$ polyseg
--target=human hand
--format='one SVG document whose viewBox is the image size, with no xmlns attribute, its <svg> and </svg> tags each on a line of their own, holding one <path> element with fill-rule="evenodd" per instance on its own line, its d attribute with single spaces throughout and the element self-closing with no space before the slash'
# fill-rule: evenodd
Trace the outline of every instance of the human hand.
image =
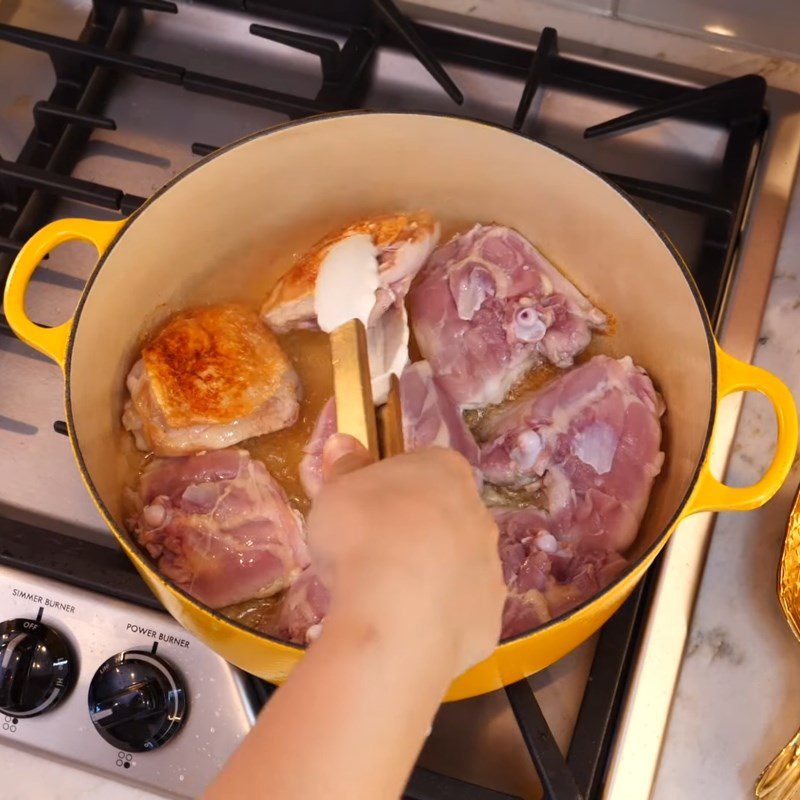
<svg viewBox="0 0 800 800">
<path fill-rule="evenodd" d="M 337 434 L 327 441 L 323 455 L 324 485 L 308 517 L 308 540 L 316 570 L 332 595 L 326 629 L 338 619 L 362 626 L 369 635 L 400 638 L 403 648 L 423 648 L 449 669 L 451 679 L 490 654 L 499 639 L 502 609 L 506 593 L 497 547 L 497 527 L 480 500 L 469 463 L 455 451 L 436 448 L 402 455 L 372 464 L 368 453 L 353 438 Z"/>
</svg>

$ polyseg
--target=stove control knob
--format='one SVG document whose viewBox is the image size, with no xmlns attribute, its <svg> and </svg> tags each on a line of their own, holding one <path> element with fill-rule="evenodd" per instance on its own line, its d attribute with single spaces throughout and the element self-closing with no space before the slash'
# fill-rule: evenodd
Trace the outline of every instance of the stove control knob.
<svg viewBox="0 0 800 800">
<path fill-rule="evenodd" d="M 91 719 L 98 733 L 117 749 L 135 752 L 151 751 L 167 743 L 179 732 L 187 716 L 187 704 L 186 693 L 181 679 L 170 664 L 158 656 L 148 651 L 128 650 L 114 656 L 103 663 L 92 678 L 89 688 L 88 700 Z"/>
<path fill-rule="evenodd" d="M 69 692 L 74 678 L 74 659 L 66 640 L 51 627 L 32 619 L 15 619 L 0 623 L 0 712 L 12 717 L 32 717 L 50 710 Z"/>
</svg>

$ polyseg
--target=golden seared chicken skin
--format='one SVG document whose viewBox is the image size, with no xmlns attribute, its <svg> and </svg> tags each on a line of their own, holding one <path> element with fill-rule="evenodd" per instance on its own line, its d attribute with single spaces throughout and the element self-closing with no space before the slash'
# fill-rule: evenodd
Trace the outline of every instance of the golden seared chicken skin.
<svg viewBox="0 0 800 800">
<path fill-rule="evenodd" d="M 249 438 L 291 426 L 298 418 L 300 386 L 296 372 L 273 333 L 266 328 L 254 311 L 236 303 L 190 309 L 178 313 L 143 347 L 141 357 L 134 365 L 126 379 L 130 397 L 124 407 L 123 426 L 134 434 L 137 448 L 160 455 L 182 455 L 227 447 Z"/>
<path fill-rule="evenodd" d="M 410 287 L 412 281 L 438 242 L 441 229 L 438 222 L 427 212 L 412 214 L 381 215 L 361 220 L 338 230 L 322 239 L 303 255 L 272 289 L 261 309 L 261 318 L 276 334 L 295 329 L 318 329 L 314 301 L 316 283 L 322 263 L 332 246 L 351 235 L 368 233 L 377 248 L 380 286 L 376 292 L 375 302 L 369 321 L 371 327 L 391 306 L 401 304 Z"/>
</svg>

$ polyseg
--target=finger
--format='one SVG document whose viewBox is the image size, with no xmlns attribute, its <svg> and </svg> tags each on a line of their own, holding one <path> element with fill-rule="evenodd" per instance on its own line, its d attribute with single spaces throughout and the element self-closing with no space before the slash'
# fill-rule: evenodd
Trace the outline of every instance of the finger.
<svg viewBox="0 0 800 800">
<path fill-rule="evenodd" d="M 374 462 L 369 453 L 358 440 L 350 435 L 335 433 L 324 443 L 322 469 L 323 481 L 328 482 L 340 476 L 369 465 Z"/>
</svg>

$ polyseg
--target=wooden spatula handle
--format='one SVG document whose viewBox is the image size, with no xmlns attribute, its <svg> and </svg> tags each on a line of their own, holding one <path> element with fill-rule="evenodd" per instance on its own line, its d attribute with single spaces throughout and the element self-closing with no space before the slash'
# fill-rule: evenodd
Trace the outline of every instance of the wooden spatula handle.
<svg viewBox="0 0 800 800">
<path fill-rule="evenodd" d="M 375 459 L 379 457 L 376 421 L 371 389 L 366 333 L 363 323 L 355 319 L 349 321 L 333 331 L 330 336 L 337 415 L 337 427 L 339 432 L 354 436 L 368 449 Z"/>
<path fill-rule="evenodd" d="M 390 385 L 386 403 L 379 411 L 380 445 L 381 457 L 386 458 L 403 453 L 405 449 L 402 425 L 402 413 L 400 399 L 399 379 L 393 373 L 390 378 Z"/>
</svg>

